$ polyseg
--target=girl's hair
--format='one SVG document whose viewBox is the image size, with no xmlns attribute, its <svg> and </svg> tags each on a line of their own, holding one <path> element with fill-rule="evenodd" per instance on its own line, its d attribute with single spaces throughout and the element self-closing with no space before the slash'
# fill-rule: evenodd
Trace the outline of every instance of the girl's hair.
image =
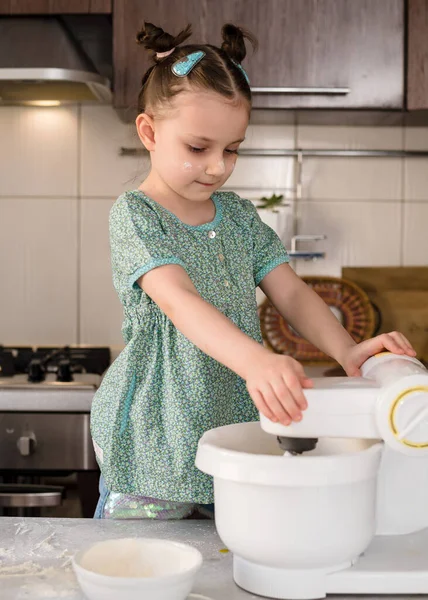
<svg viewBox="0 0 428 600">
<path fill-rule="evenodd" d="M 220 48 L 212 45 L 179 45 L 191 35 L 191 26 L 189 25 L 175 37 L 167 33 L 162 29 L 150 23 L 145 22 L 144 26 L 137 35 L 137 42 L 143 45 L 145 49 L 153 51 L 152 59 L 156 62 L 146 72 L 142 80 L 142 86 L 138 98 L 138 112 L 145 112 L 149 109 L 154 110 L 188 87 L 213 91 L 231 100 L 236 99 L 240 96 L 246 99 L 251 107 L 251 91 L 245 75 L 239 66 L 246 56 L 245 38 L 249 40 L 255 50 L 258 42 L 250 33 L 231 24 L 224 25 L 222 29 L 223 42 Z M 186 77 L 177 77 L 171 70 L 172 65 L 189 54 L 197 51 L 202 51 L 206 54 L 201 61 L 197 63 Z M 157 53 L 167 52 L 173 49 L 175 50 L 166 57 L 157 57 Z"/>
</svg>

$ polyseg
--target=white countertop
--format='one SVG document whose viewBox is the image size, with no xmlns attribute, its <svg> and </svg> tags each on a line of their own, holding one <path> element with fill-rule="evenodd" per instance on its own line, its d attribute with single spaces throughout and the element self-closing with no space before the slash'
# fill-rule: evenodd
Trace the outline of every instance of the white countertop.
<svg viewBox="0 0 428 600">
<path fill-rule="evenodd" d="M 190 544 L 200 550 L 204 560 L 202 568 L 197 577 L 193 591 L 187 600 L 256 600 L 261 598 L 241 589 L 234 583 L 232 575 L 232 555 L 226 551 L 216 532 L 214 522 L 193 520 L 175 521 L 64 519 L 18 518 L 0 517 L 0 600 L 37 600 L 41 598 L 79 600 L 84 600 L 71 567 L 70 557 L 79 549 L 99 540 L 126 537 L 154 537 L 179 541 Z M 366 596 L 358 596 L 364 600 L 384 600 L 398 596 Z M 348 599 L 353 596 L 335 595 L 333 600 Z M 426 535 L 422 531 L 421 543 L 426 544 Z M 419 594 L 418 598 L 428 598 Z M 362 565 L 363 570 L 369 567 Z"/>
<path fill-rule="evenodd" d="M 0 517 L 0 600 L 36 600 L 44 598 L 66 598 L 70 600 L 84 600 L 84 596 L 80 591 L 70 563 L 70 557 L 79 549 L 93 542 L 111 538 L 130 537 L 149 537 L 166 538 L 188 543 L 200 550 L 204 558 L 203 566 L 197 578 L 190 600 L 247 600 L 259 598 L 242 590 L 235 585 L 232 578 L 232 555 L 221 551 L 224 547 L 216 532 L 213 522 L 204 520 L 166 521 L 141 521 L 75 519 L 12 518 Z"/>
</svg>

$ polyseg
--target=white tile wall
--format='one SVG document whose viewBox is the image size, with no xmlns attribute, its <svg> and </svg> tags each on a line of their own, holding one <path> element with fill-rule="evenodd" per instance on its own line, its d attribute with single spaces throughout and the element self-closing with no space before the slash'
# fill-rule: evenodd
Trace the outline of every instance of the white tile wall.
<svg viewBox="0 0 428 600">
<path fill-rule="evenodd" d="M 428 159 L 424 158 L 408 158 L 404 160 L 404 196 L 407 201 L 420 201 L 424 202 L 428 201 Z M 428 128 L 407 128 L 404 133 L 404 148 L 407 150 L 428 150 Z"/>
<path fill-rule="evenodd" d="M 112 202 L 123 190 L 137 187 L 148 169 L 148 161 L 142 157 L 119 157 L 120 147 L 139 147 L 134 125 L 123 125 L 111 107 L 63 107 L 51 109 L 6 107 L 0 109 L 0 343 L 45 344 L 75 343 L 122 345 L 121 331 L 122 311 L 111 282 L 107 219 Z M 428 264 L 428 245 L 425 225 L 428 221 L 428 159 L 326 158 L 305 159 L 303 167 L 303 197 L 294 202 L 295 164 L 291 158 L 257 158 L 241 156 L 227 187 L 254 200 L 273 192 L 284 193 L 290 204 L 284 238 L 290 237 L 294 221 L 297 233 L 326 234 L 328 240 L 301 247 L 326 251 L 326 258 L 315 263 L 295 262 L 298 273 L 339 275 L 343 265 L 373 265 Z M 315 148 L 428 149 L 428 128 L 390 128 L 293 126 L 269 123 L 250 126 L 244 148 Z M 281 229 L 273 215 L 263 215 L 264 219 Z"/>
<path fill-rule="evenodd" d="M 353 150 L 357 149 L 361 150 L 366 149 L 386 149 L 393 150 L 402 148 L 403 130 L 399 127 L 371 127 L 331 126 L 327 127 L 319 126 L 306 126 L 300 125 L 297 129 L 297 146 L 306 149 L 346 149 Z"/>
<path fill-rule="evenodd" d="M 234 172 L 227 182 L 224 189 L 232 189 L 241 196 L 254 200 L 273 193 L 282 194 L 287 198 L 293 198 L 295 168 L 294 159 L 285 157 L 256 157 L 241 155 L 238 160 Z M 241 145 L 242 149 L 293 149 L 295 141 L 295 130 L 293 126 L 280 125 L 276 126 L 270 125 L 252 125 L 247 129 L 245 142 Z"/>
<path fill-rule="evenodd" d="M 234 171 L 228 181 L 226 182 L 225 189 L 232 189 L 238 192 L 245 192 L 244 197 L 259 197 L 269 192 L 274 191 L 290 195 L 294 181 L 294 161 L 292 158 L 274 157 L 261 157 L 244 156 L 239 157 Z"/>
<path fill-rule="evenodd" d="M 86 344 L 117 346 L 123 345 L 121 333 L 122 313 L 122 307 L 112 283 L 108 229 L 108 218 L 110 209 L 114 201 L 113 199 L 93 199 L 83 198 L 81 208 L 80 272 L 80 342 Z"/>
<path fill-rule="evenodd" d="M 361 201 L 384 200 L 400 201 L 402 194 L 402 159 L 390 158 L 349 158 L 345 157 L 335 158 L 323 158 L 309 158 L 303 162 L 302 179 L 302 196 L 308 200 L 336 200 L 341 202 L 352 201 Z"/>
<path fill-rule="evenodd" d="M 77 343 L 77 199 L 47 198 L 0 198 L 0 279 L 1 283 L 0 306 L 0 338 L 2 344 L 68 344 Z"/>
<path fill-rule="evenodd" d="M 303 234 L 325 233 L 328 239 L 316 243 L 313 248 L 327 253 L 325 259 L 314 262 L 298 261 L 297 272 L 301 275 L 324 275 L 341 276 L 341 266 L 391 266 L 400 264 L 400 246 L 399 242 L 401 231 L 401 207 L 400 203 L 382 202 L 367 202 L 363 204 L 357 201 L 335 202 L 305 202 L 298 203 L 299 232 Z"/>
<path fill-rule="evenodd" d="M 18 196 L 61 197 L 77 196 L 78 127 L 78 109 L 74 107 L 40 108 L 31 107 L 1 107 L 0 115 L 0 196 L 11 197 Z"/>
<path fill-rule="evenodd" d="M 335 200 L 344 201 L 353 200 L 357 201 L 370 200 L 400 200 L 402 196 L 403 178 L 401 159 L 389 158 L 310 157 L 304 160 L 302 174 L 303 185 L 302 194 L 306 200 Z M 400 150 L 403 145 L 401 128 L 331 127 L 299 126 L 297 132 L 297 146 L 304 149 L 345 149 L 349 150 L 360 149 L 381 149 Z"/>
<path fill-rule="evenodd" d="M 403 264 L 407 266 L 421 266 L 428 265 L 428 201 L 424 202 L 406 202 L 404 208 L 403 246 Z"/>
<path fill-rule="evenodd" d="M 81 179 L 81 196 L 86 197 L 117 197 L 125 190 L 137 188 L 148 173 L 149 163 L 148 158 L 141 156 L 119 156 L 120 147 L 136 148 L 142 147 L 136 132 L 135 126 L 131 124 L 126 125 L 122 123 L 113 108 L 108 106 L 83 106 L 81 121 L 81 148 L 80 157 Z"/>
<path fill-rule="evenodd" d="M 250 125 L 246 133 L 245 140 L 241 145 L 243 149 L 247 148 L 282 149 L 293 149 L 295 145 L 295 127 L 287 125 Z"/>
</svg>

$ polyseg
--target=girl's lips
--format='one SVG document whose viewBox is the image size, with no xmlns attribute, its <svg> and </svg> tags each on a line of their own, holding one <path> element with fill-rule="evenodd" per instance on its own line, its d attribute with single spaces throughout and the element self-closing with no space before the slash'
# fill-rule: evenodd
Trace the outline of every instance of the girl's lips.
<svg viewBox="0 0 428 600">
<path fill-rule="evenodd" d="M 195 182 L 198 183 L 204 186 L 208 187 L 212 187 L 218 184 L 214 183 L 208 183 L 198 182 L 199 181 Z"/>
</svg>

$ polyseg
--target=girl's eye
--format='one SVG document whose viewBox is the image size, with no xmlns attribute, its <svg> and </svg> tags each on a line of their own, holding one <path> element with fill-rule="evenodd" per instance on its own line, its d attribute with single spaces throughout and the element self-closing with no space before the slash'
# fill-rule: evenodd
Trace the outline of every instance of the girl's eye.
<svg viewBox="0 0 428 600">
<path fill-rule="evenodd" d="M 201 153 L 205 151 L 207 149 L 203 148 L 196 147 L 189 145 L 188 147 L 191 153 Z M 226 149 L 225 152 L 228 154 L 238 154 L 238 149 L 233 149 L 235 150 L 230 149 Z"/>
</svg>

